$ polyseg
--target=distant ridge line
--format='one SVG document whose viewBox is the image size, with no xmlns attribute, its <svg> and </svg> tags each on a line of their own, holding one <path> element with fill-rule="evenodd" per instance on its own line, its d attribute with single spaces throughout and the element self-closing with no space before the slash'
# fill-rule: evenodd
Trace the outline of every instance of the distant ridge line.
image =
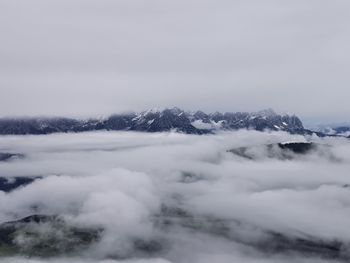
<svg viewBox="0 0 350 263">
<path fill-rule="evenodd" d="M 133 112 L 114 114 L 108 117 L 99 119 L 79 119 L 60 117 L 51 117 L 5 118 L 0 118 L 0 135 L 7 135 L 44 134 L 59 133 L 78 132 L 104 130 L 111 131 L 120 131 L 163 132 L 174 131 L 189 134 L 204 134 L 213 133 L 223 130 L 229 130 L 248 129 L 260 131 L 268 130 L 275 131 L 283 131 L 295 134 L 311 134 L 314 132 L 305 129 L 300 119 L 295 115 L 281 115 L 270 109 L 260 111 L 251 113 L 245 112 L 227 112 L 223 113 L 217 112 L 207 114 L 202 111 L 189 112 L 176 107 L 161 110 L 157 109 L 152 109 L 137 113 Z M 321 133 L 315 133 L 322 137 Z"/>
</svg>

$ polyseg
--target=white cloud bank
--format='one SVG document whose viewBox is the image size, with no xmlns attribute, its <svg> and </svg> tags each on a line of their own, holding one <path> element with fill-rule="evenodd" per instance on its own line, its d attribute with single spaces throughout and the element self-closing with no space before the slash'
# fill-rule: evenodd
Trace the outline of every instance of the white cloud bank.
<svg viewBox="0 0 350 263">
<path fill-rule="evenodd" d="M 9 193 L 0 192 L 0 222 L 15 220 L 33 214 L 59 214 L 72 224 L 105 229 L 101 241 L 89 251 L 85 251 L 76 258 L 55 258 L 51 262 L 120 262 L 109 258 L 118 256 L 124 262 L 180 262 L 329 262 L 330 259 L 321 260 L 316 256 L 306 256 L 301 253 L 263 253 L 248 245 L 266 241 L 268 233 L 278 233 L 290 238 L 310 238 L 314 240 L 350 242 L 350 189 L 345 186 L 350 185 L 350 144 L 348 140 L 337 138 L 320 139 L 313 137 L 307 139 L 323 145 L 323 149 L 292 160 L 282 160 L 266 157 L 264 152 L 256 151 L 257 160 L 245 159 L 226 151 L 233 148 L 289 141 L 305 141 L 305 137 L 283 133 L 262 133 L 251 130 L 200 136 L 171 133 L 151 134 L 124 132 L 103 132 L 72 134 L 56 134 L 45 136 L 0 136 L 0 151 L 25 153 L 25 158 L 0 163 L 0 175 L 8 177 L 21 176 L 43 176 L 39 180 Z M 137 239 L 161 241 L 162 249 L 153 255 L 141 255 L 136 253 L 131 240 Z M 17 257 L 2 259 L 6 262 L 47 262 L 43 259 L 30 259 Z"/>
</svg>

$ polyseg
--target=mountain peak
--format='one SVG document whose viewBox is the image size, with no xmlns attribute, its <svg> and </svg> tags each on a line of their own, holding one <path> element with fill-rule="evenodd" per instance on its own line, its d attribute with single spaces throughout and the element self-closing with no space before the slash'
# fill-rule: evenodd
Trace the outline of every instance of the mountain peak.
<svg viewBox="0 0 350 263">
<path fill-rule="evenodd" d="M 237 112 L 226 112 L 225 114 L 218 112 L 207 114 L 201 111 L 186 112 L 177 107 L 163 109 L 153 108 L 140 113 L 126 114 L 115 114 L 103 119 L 93 119 L 81 120 L 65 118 L 50 118 L 42 119 L 38 118 L 24 119 L 0 119 L 0 134 L 45 134 L 59 132 L 75 132 L 101 130 L 125 130 L 149 132 L 161 132 L 175 130 L 185 133 L 195 134 L 212 133 L 218 130 L 252 129 L 261 131 L 266 130 L 283 131 L 302 134 L 306 131 L 298 117 L 286 115 L 280 115 L 271 109 L 268 109 L 253 113 Z"/>
<path fill-rule="evenodd" d="M 273 117 L 278 115 L 273 109 L 269 108 L 267 109 L 266 109 L 259 111 L 255 113 L 252 114 L 263 117 Z"/>
</svg>

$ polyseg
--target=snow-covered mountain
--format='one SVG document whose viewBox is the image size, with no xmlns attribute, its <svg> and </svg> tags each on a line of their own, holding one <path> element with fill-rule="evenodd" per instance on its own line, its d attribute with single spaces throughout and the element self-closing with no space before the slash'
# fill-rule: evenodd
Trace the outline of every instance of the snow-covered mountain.
<svg viewBox="0 0 350 263">
<path fill-rule="evenodd" d="M 30 118 L 14 119 L 8 118 L 0 119 L 0 134 L 46 134 L 58 132 L 75 132 L 99 130 L 124 130 L 150 132 L 160 132 L 172 130 L 189 134 L 201 134 L 212 133 L 218 130 L 252 129 L 261 131 L 265 130 L 284 131 L 292 133 L 304 134 L 311 132 L 304 128 L 302 123 L 298 117 L 294 115 L 279 115 L 270 109 L 252 113 L 244 112 L 228 112 L 224 113 L 216 112 L 207 114 L 201 111 L 191 112 L 185 111 L 178 108 L 173 108 L 164 110 L 154 109 L 138 113 L 115 114 L 103 119 L 94 119 L 82 120 L 66 118 Z"/>
<path fill-rule="evenodd" d="M 324 124 L 318 125 L 312 128 L 314 130 L 327 135 L 336 135 L 341 136 L 350 137 L 350 123 L 340 123 L 336 124 Z"/>
</svg>

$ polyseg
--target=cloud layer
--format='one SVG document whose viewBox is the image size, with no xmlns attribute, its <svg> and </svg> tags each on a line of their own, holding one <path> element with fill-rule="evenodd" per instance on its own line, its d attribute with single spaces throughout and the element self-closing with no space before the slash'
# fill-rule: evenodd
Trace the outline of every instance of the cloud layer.
<svg viewBox="0 0 350 263">
<path fill-rule="evenodd" d="M 32 214 L 53 214 L 62 216 L 70 224 L 93 228 L 98 227 L 104 229 L 102 237 L 89 251 L 83 251 L 73 258 L 55 258 L 53 262 L 75 262 L 86 261 L 116 262 L 123 259 L 123 262 L 260 262 L 328 262 L 332 259 L 319 259 L 322 253 L 311 254 L 301 250 L 291 248 L 293 240 L 308 240 L 327 244 L 337 241 L 347 246 L 350 241 L 349 221 L 350 209 L 349 185 L 350 143 L 342 138 L 319 139 L 315 137 L 305 138 L 301 136 L 275 132 L 269 134 L 250 130 L 201 136 L 170 133 L 150 134 L 126 132 L 104 132 L 73 134 L 56 134 L 45 136 L 0 136 L 0 150 L 6 152 L 23 153 L 26 157 L 0 163 L 0 175 L 8 178 L 22 176 L 38 176 L 42 177 L 32 183 L 9 193 L 0 192 L 0 222 L 16 220 Z M 266 152 L 253 147 L 286 141 L 304 141 L 308 139 L 322 146 L 316 151 L 287 160 L 265 156 Z M 227 151 L 242 146 L 253 148 L 256 159 L 250 160 Z M 148 247 L 148 252 L 135 248 L 135 240 L 142 240 L 157 248 Z M 286 247 L 276 251 L 273 247 L 277 235 Z M 6 262 L 29 262 L 24 258 L 6 258 Z M 46 261 L 42 259 L 31 259 L 34 263 Z M 266 241 L 271 245 L 263 248 Z"/>
</svg>

